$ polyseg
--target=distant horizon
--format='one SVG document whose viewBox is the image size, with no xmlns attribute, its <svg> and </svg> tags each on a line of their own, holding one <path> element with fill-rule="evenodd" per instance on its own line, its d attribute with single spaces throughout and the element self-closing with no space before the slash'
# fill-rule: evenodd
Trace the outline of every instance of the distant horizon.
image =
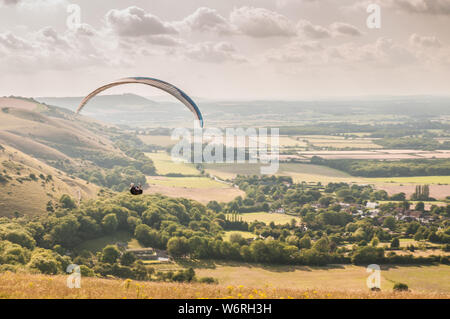
<svg viewBox="0 0 450 319">
<path fill-rule="evenodd" d="M 299 101 L 337 101 L 360 100 L 371 100 L 394 99 L 401 99 L 406 98 L 410 99 L 419 98 L 450 98 L 450 93 L 445 94 L 426 94 L 396 95 L 383 94 L 375 95 L 364 95 L 342 96 L 331 96 L 295 98 L 288 99 L 288 98 L 229 98 L 208 98 L 200 96 L 191 96 L 195 99 L 216 102 L 243 102 L 254 101 L 252 102 L 265 101 L 294 102 Z M 132 95 L 142 97 L 148 99 L 155 99 L 175 101 L 170 95 L 163 94 L 153 95 L 145 95 L 129 92 L 125 92 L 123 93 L 114 93 L 110 94 L 106 93 L 99 94 L 98 96 L 117 96 Z M 51 98 L 82 98 L 86 95 L 72 95 L 70 96 L 19 96 L 26 98 L 42 99 Z M 7 95 L 2 97 L 8 97 Z"/>
</svg>

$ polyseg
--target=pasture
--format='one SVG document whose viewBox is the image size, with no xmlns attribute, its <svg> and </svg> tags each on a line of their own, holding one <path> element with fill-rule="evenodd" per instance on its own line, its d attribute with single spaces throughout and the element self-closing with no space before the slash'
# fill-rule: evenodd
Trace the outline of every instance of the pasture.
<svg viewBox="0 0 450 319">
<path fill-rule="evenodd" d="M 142 248 L 138 241 L 134 238 L 126 231 L 117 231 L 116 233 L 91 240 L 87 240 L 82 243 L 75 248 L 76 251 L 81 251 L 86 250 L 95 253 L 101 251 L 105 246 L 110 245 L 114 245 L 119 242 L 128 244 L 128 248 L 133 249 Z"/>
</svg>

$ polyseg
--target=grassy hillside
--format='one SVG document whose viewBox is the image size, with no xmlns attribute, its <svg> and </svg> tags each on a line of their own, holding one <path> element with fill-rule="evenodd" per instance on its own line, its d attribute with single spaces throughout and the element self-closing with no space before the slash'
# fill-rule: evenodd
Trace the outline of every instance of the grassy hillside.
<svg viewBox="0 0 450 319">
<path fill-rule="evenodd" d="M 48 201 L 57 202 L 62 194 L 68 194 L 77 199 L 80 193 L 81 201 L 95 197 L 99 189 L 96 185 L 89 183 L 78 178 L 71 177 L 64 173 L 20 151 L 9 146 L 3 145 L 4 150 L 0 152 L 0 216 L 13 216 L 15 211 L 22 215 L 28 215 L 39 214 L 45 212 Z"/>
<path fill-rule="evenodd" d="M 346 299 L 350 298 L 379 299 L 394 299 L 417 298 L 421 299 L 436 298 L 449 298 L 449 293 L 414 292 L 399 292 L 395 293 L 390 290 L 378 292 L 370 292 L 366 289 L 356 290 L 343 290 L 329 288 L 323 289 L 288 288 L 258 287 L 247 286 L 199 284 L 142 282 L 127 280 L 113 280 L 82 277 L 81 289 L 71 289 L 66 286 L 67 276 L 63 275 L 57 276 L 35 275 L 5 272 L 0 274 L 0 298 L 16 298 L 21 299 L 30 298 L 101 299 L 105 298 L 110 299 L 187 299 L 210 298 L 241 299 L 263 299 L 267 298 L 282 299 L 334 299 L 339 298 Z"/>
</svg>

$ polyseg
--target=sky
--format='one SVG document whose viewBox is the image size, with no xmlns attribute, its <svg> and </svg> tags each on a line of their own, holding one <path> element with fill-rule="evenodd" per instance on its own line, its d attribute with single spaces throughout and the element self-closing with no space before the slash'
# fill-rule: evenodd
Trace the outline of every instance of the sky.
<svg viewBox="0 0 450 319">
<path fill-rule="evenodd" d="M 81 0 L 0 0 L 0 96 L 83 96 L 99 86 L 120 78 L 132 76 L 152 76 L 174 84 L 193 96 L 208 99 L 273 99 L 282 100 L 351 97 L 382 95 L 449 95 L 450 76 L 450 0 L 199 0 L 143 0 L 139 1 Z M 161 94 L 155 89 L 136 85 L 111 89 L 110 93 L 133 93 L 149 96 Z M 368 28 L 367 21 L 372 12 L 366 12 L 371 3 L 380 7 L 380 28 Z"/>
</svg>

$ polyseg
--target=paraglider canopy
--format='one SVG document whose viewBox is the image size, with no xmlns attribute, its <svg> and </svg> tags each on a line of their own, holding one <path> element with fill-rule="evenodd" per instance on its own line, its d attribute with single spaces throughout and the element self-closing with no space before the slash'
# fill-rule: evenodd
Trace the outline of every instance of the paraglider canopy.
<svg viewBox="0 0 450 319">
<path fill-rule="evenodd" d="M 197 120 L 199 121 L 200 127 L 203 127 L 203 118 L 201 113 L 198 107 L 192 99 L 184 92 L 173 85 L 167 82 L 160 80 L 148 77 L 128 77 L 110 83 L 98 88 L 85 97 L 81 102 L 77 109 L 76 113 L 78 114 L 88 102 L 92 98 L 98 94 L 112 87 L 127 84 L 139 83 L 149 85 L 160 89 L 170 94 L 176 98 L 180 101 L 195 115 Z"/>
</svg>

